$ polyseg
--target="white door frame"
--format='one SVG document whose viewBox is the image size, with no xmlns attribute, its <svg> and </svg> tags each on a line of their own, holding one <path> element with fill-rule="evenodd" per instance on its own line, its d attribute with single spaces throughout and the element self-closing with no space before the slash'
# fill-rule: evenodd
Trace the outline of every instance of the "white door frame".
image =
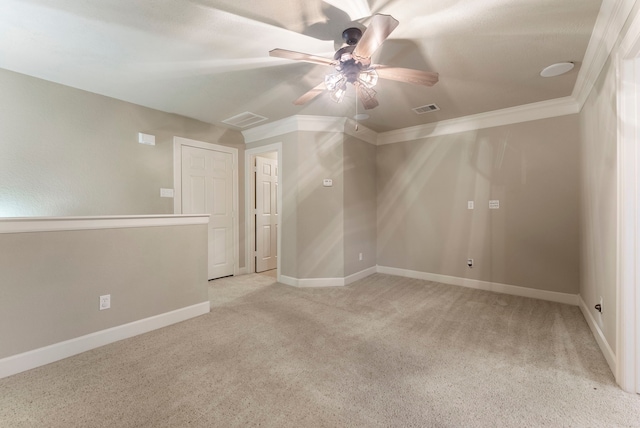
<svg viewBox="0 0 640 428">
<path fill-rule="evenodd" d="M 233 165 L 232 178 L 233 182 L 232 187 L 232 205 L 233 229 L 232 233 L 233 239 L 233 274 L 238 276 L 239 262 L 238 248 L 239 244 L 238 203 L 238 149 L 236 148 L 210 143 L 190 139 L 177 136 L 173 138 L 173 156 L 174 186 L 174 214 L 182 214 L 182 153 L 182 146 L 187 146 L 227 153 L 231 154 Z"/>
<path fill-rule="evenodd" d="M 640 88 L 640 14 L 633 21 L 621 45 L 616 59 L 617 75 L 618 130 L 617 159 L 617 209 L 618 213 L 617 230 L 618 239 L 617 276 L 616 374 L 616 381 L 624 391 L 640 394 L 640 205 Z"/>
<path fill-rule="evenodd" d="M 278 182 L 277 203 L 278 216 L 277 223 L 277 280 L 280 281 L 281 271 L 281 237 L 282 229 L 281 220 L 283 216 L 282 206 L 283 180 L 282 142 L 276 143 L 245 150 L 245 195 L 246 199 L 245 206 L 246 212 L 245 216 L 246 222 L 246 260 L 245 264 L 248 273 L 255 273 L 255 259 L 254 255 L 255 241 L 255 222 L 253 221 L 252 198 L 255 197 L 255 182 L 253 178 L 253 166 L 251 162 L 252 157 L 264 153 L 277 152 L 278 170 Z"/>
</svg>

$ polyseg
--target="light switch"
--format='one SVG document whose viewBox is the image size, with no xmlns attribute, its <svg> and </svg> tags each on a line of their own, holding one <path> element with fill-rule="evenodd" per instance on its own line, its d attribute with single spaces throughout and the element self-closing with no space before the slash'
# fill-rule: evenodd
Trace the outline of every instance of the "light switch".
<svg viewBox="0 0 640 428">
<path fill-rule="evenodd" d="M 499 209 L 499 200 L 490 200 L 489 203 L 489 209 Z"/>
<path fill-rule="evenodd" d="M 468 208 L 469 210 L 473 210 L 474 208 L 474 201 L 468 201 Z"/>
<path fill-rule="evenodd" d="M 326 187 L 332 187 L 333 183 L 332 184 L 332 179 L 323 179 L 323 186 Z"/>
<path fill-rule="evenodd" d="M 173 198 L 174 196 L 174 189 L 165 188 L 161 188 L 160 191 L 160 196 L 163 197 Z"/>
<path fill-rule="evenodd" d="M 138 141 L 140 144 L 149 145 L 155 145 L 155 136 L 150 134 L 138 133 Z"/>
</svg>

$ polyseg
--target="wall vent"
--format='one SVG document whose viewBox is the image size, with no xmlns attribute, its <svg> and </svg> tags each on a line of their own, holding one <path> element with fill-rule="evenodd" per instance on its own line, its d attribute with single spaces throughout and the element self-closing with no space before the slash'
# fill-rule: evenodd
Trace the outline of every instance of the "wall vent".
<svg viewBox="0 0 640 428">
<path fill-rule="evenodd" d="M 419 107 L 413 108 L 412 110 L 417 114 L 422 114 L 440 110 L 440 108 L 435 104 L 430 104 Z"/>
<path fill-rule="evenodd" d="M 222 122 L 229 125 L 240 128 L 244 128 L 267 120 L 267 118 L 250 112 L 245 112 L 224 120 Z"/>
</svg>

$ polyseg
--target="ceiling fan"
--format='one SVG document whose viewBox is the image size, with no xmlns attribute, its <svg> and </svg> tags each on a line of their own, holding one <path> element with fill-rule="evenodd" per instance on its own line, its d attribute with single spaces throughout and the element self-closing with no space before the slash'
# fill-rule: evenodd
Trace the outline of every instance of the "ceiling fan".
<svg viewBox="0 0 640 428">
<path fill-rule="evenodd" d="M 348 82 L 356 87 L 356 95 L 362 102 L 365 109 L 372 109 L 379 105 L 374 88 L 380 78 L 421 85 L 432 86 L 438 82 L 438 73 L 376 64 L 371 64 L 371 57 L 397 26 L 399 22 L 390 15 L 376 14 L 367 29 L 363 32 L 358 28 L 349 28 L 344 31 L 342 36 L 347 46 L 343 47 L 336 52 L 333 59 L 282 49 L 274 49 L 269 52 L 269 56 L 308 62 L 316 64 L 333 66 L 337 72 L 326 76 L 324 81 L 294 101 L 294 105 L 302 105 L 310 101 L 325 91 L 329 91 L 332 100 L 339 103 L 344 98 Z"/>
</svg>

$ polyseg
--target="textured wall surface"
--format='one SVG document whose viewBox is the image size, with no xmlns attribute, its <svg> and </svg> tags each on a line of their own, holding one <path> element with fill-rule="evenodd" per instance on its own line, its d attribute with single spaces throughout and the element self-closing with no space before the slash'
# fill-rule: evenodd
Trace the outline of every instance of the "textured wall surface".
<svg viewBox="0 0 640 428">
<path fill-rule="evenodd" d="M 578 115 L 572 115 L 377 147 L 378 199 L 378 265 L 552 291 L 577 294 L 579 286 L 579 241 L 578 232 L 579 204 Z M 500 208 L 495 210 L 488 209 L 489 200 L 499 200 Z M 467 257 L 474 258 L 475 268 L 469 269 L 466 265 Z M 467 210 L 467 201 L 475 201 L 475 210 Z"/>
<path fill-rule="evenodd" d="M 345 135 L 344 148 L 344 252 L 345 276 L 351 275 L 376 265 L 376 240 L 377 232 L 376 228 L 377 202 L 376 171 L 376 146 L 370 144 L 350 136 Z M 363 260 L 359 260 L 359 253 L 362 253 Z"/>
</svg>

